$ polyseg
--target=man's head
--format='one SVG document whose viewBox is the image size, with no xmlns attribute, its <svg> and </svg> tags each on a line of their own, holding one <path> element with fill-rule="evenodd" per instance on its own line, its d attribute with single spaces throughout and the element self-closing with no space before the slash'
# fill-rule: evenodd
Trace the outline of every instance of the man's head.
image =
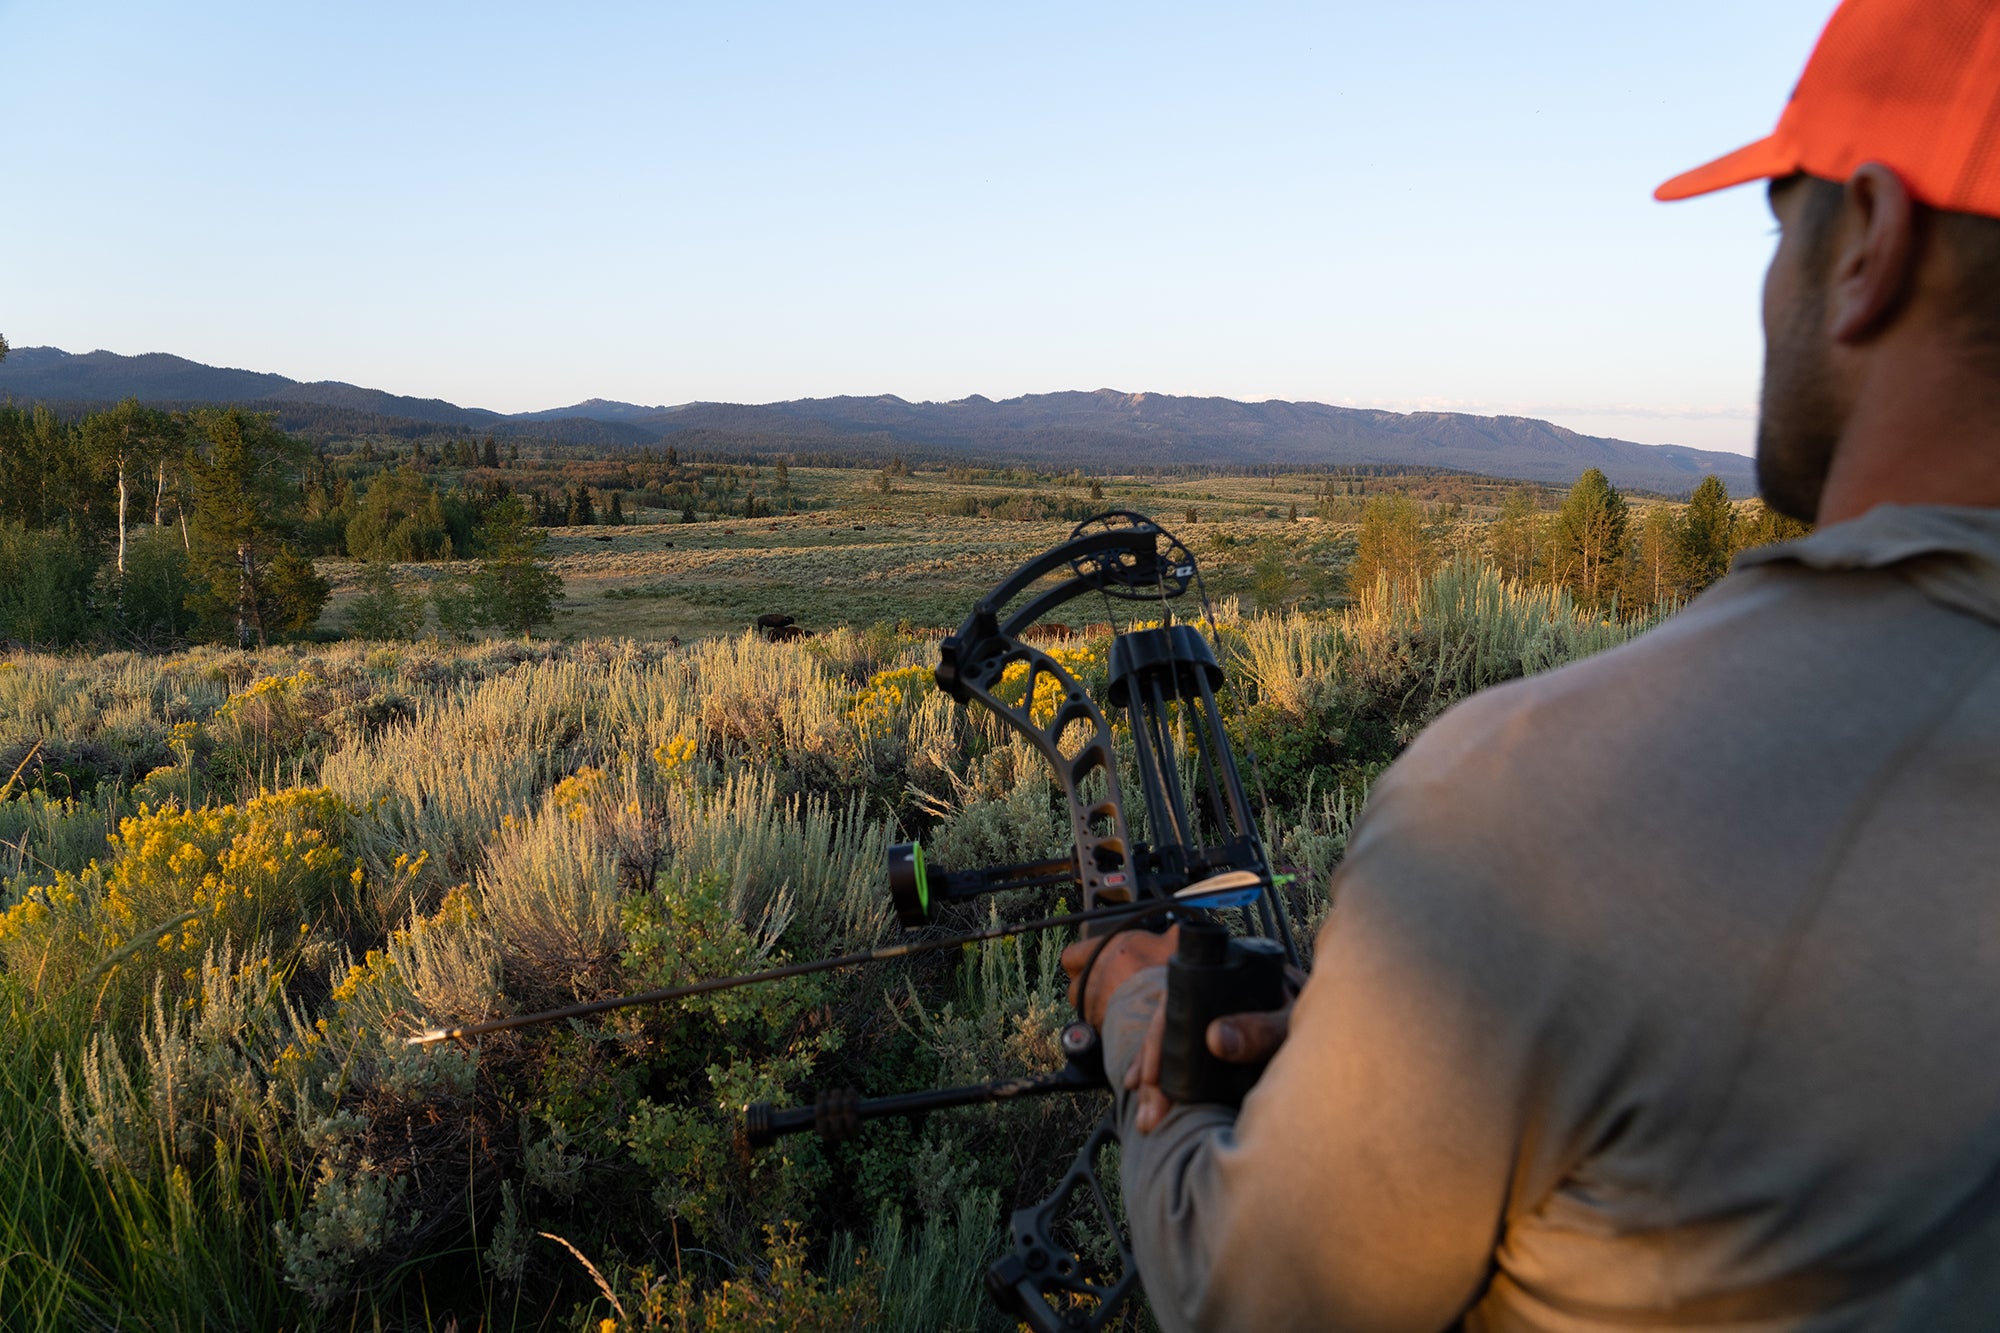
<svg viewBox="0 0 2000 1333">
<path fill-rule="evenodd" d="M 1664 184 L 1655 195 L 1678 199 L 1765 177 L 1782 235 L 1767 276 L 1763 303 L 1767 352 L 1758 441 L 1759 486 L 1771 507 L 1804 520 L 1820 517 L 1822 494 L 1857 420 L 1879 437 L 1897 408 L 1951 380 L 1953 393 L 1987 397 L 2000 409 L 2000 0 L 1846 0 L 1830 22 L 1774 134 Z"/>
<path fill-rule="evenodd" d="M 1758 487 L 1771 507 L 1798 519 L 1814 520 L 1835 452 L 1863 393 L 1869 390 L 1887 351 L 1910 339 L 1922 340 L 1932 357 L 1962 362 L 1966 381 L 1985 381 L 2000 400 L 2000 219 L 1929 208 L 1913 199 L 1898 174 L 1879 163 L 1867 163 L 1843 185 L 1800 173 L 1770 183 L 1770 203 L 1782 235 L 1766 275 L 1763 312 L 1766 352 L 1757 446 Z"/>
</svg>

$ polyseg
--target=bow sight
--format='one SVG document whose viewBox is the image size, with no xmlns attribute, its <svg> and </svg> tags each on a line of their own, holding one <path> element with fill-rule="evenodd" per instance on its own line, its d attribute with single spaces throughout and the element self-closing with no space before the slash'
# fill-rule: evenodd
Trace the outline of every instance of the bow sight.
<svg viewBox="0 0 2000 1333">
<path fill-rule="evenodd" d="M 1144 515 L 1114 510 L 1087 520 L 1064 543 L 1024 563 L 984 597 L 941 647 L 936 683 L 961 704 L 979 703 L 1019 733 L 1049 762 L 1065 794 L 1074 840 L 1072 856 L 1037 862 L 967 869 L 930 866 L 916 842 L 890 848 L 887 875 L 898 919 L 907 930 L 929 927 L 945 905 L 1009 890 L 1080 886 L 1083 911 L 928 939 L 536 1014 L 420 1035 L 416 1043 L 462 1037 L 1048 929 L 1076 927 L 1087 934 L 1180 923 L 1180 952 L 1171 965 L 1161 1083 L 1181 1100 L 1238 1103 L 1256 1072 L 1210 1060 L 1202 1038 L 1210 1018 L 1283 1003 L 1285 965 L 1298 963 L 1290 926 L 1216 702 L 1225 677 L 1215 652 L 1213 620 L 1196 563 L 1184 544 Z M 1048 1199 L 1011 1215 L 1012 1250 L 989 1267 L 987 1287 L 998 1305 L 1040 1333 L 1108 1328 L 1137 1282 L 1137 1267 L 1096 1171 L 1101 1152 L 1116 1136 L 1108 1111 Z M 781 1110 L 762 1103 L 745 1108 L 744 1142 L 753 1149 L 789 1133 L 814 1129 L 829 1141 L 853 1136 L 867 1120 L 1050 1093 L 1108 1091 L 1098 1034 L 1080 1016 L 1061 1033 L 1066 1065 L 1059 1073 L 873 1098 L 849 1089 L 822 1089 L 811 1106 Z M 1106 700 L 1123 715 L 1129 751 L 1088 692 L 1059 659 L 1027 640 L 1024 632 L 1079 596 L 1102 596 L 1112 621 Z M 1116 1271 L 1105 1272 L 1056 1239 L 1063 1219 L 1079 1208 L 1116 1243 Z M 1141 785 L 1147 840 L 1133 840 L 1121 773 L 1129 768 Z M 1174 619 L 1172 603 L 1197 588 L 1208 632 Z M 1156 622 L 1117 631 L 1118 600 L 1158 613 Z M 1233 938 L 1216 913 L 1235 912 L 1247 938 Z"/>
</svg>

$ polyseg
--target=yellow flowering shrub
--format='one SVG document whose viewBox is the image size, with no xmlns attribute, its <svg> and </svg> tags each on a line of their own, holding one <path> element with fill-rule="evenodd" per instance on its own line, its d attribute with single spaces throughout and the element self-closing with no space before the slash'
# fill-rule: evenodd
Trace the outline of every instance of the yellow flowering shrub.
<svg viewBox="0 0 2000 1333">
<path fill-rule="evenodd" d="M 246 781 L 259 779 L 273 761 L 307 748 L 325 735 L 322 720 L 332 703 L 321 679 L 302 668 L 290 675 L 262 677 L 229 697 L 213 716 L 208 726 L 223 768 L 240 773 Z"/>
<path fill-rule="evenodd" d="M 1108 667 L 1108 638 L 1091 638 L 1044 646 L 1043 651 L 1073 676 L 1088 693 Z M 1047 672 L 1037 676 L 1030 714 L 1038 722 L 1045 724 L 1052 720 L 1062 700 L 1063 690 L 1058 680 Z M 1029 669 L 1027 661 L 1016 661 L 1004 669 L 996 695 L 1006 701 L 1018 704 Z"/>
<path fill-rule="evenodd" d="M 267 935 L 283 948 L 321 922 L 349 930 L 361 873 L 343 854 L 340 843 L 352 811 L 324 788 L 267 793 L 240 806 L 148 810 L 120 821 L 119 832 L 107 839 L 107 858 L 79 876 L 59 876 L 53 885 L 32 890 L 0 919 L 0 955 L 11 972 L 35 978 L 37 986 L 61 986 L 113 968 L 136 978 L 164 968 L 172 985 L 195 981 L 203 954 L 227 938 L 239 948 Z"/>
<path fill-rule="evenodd" d="M 684 775 L 697 756 L 697 743 L 693 738 L 683 733 L 656 747 L 652 756 L 659 773 L 663 777 Z"/>
<path fill-rule="evenodd" d="M 926 691 L 934 688 L 934 673 L 930 666 L 921 664 L 876 673 L 870 677 L 865 686 L 854 694 L 847 704 L 846 715 L 863 734 L 881 734 L 901 711 L 921 698 Z"/>
<path fill-rule="evenodd" d="M 607 784 L 604 770 L 594 766 L 585 766 L 559 781 L 547 797 L 551 805 L 572 820 L 582 822 L 588 819 L 594 807 L 605 796 Z"/>
<path fill-rule="evenodd" d="M 93 869 L 80 876 L 60 872 L 52 885 L 30 887 L 19 901 L 0 915 L 0 966 L 38 994 L 67 989 L 94 967 L 107 951 L 105 925 Z"/>
<path fill-rule="evenodd" d="M 643 1333 L 699 1329 L 711 1333 L 857 1333 L 881 1323 L 881 1266 L 862 1255 L 831 1277 L 811 1271 L 806 1237 L 795 1222 L 765 1228 L 766 1242 L 761 1262 L 745 1265 L 741 1275 L 708 1288 L 679 1273 L 656 1275 L 650 1266 L 641 1266 L 629 1277 L 629 1293 L 623 1301 L 598 1277 L 600 1287 L 611 1300 L 618 1317 L 599 1319 L 596 1333 Z"/>
</svg>

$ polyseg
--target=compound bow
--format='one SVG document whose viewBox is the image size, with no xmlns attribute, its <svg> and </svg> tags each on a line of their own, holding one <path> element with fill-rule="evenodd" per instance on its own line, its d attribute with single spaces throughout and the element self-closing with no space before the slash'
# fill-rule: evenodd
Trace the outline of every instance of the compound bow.
<svg viewBox="0 0 2000 1333">
<path fill-rule="evenodd" d="M 1288 919 L 1215 697 L 1225 678 L 1210 634 L 1173 618 L 1172 601 L 1202 584 L 1196 563 L 1184 544 L 1143 514 L 1112 510 L 1081 523 L 1065 542 L 1022 564 L 981 600 L 942 647 L 935 682 L 961 704 L 979 703 L 1020 734 L 1048 761 L 1064 793 L 1075 843 L 1071 857 L 954 871 L 928 865 L 917 842 L 890 847 L 887 878 L 899 922 L 908 930 L 929 926 L 942 906 L 1008 890 L 1080 886 L 1084 910 L 770 969 L 420 1035 L 413 1045 L 459 1038 L 1049 929 L 1075 927 L 1087 934 L 1180 921 L 1184 927 L 1181 962 L 1220 978 L 1222 959 L 1253 964 L 1266 979 L 1298 961 Z M 1106 1112 L 1049 1198 L 1011 1214 L 1012 1249 L 988 1267 L 987 1288 L 998 1306 L 1039 1333 L 1096 1333 L 1110 1325 L 1137 1283 L 1138 1269 L 1096 1168 L 1103 1151 L 1116 1137 L 1114 1113 Z M 823 1089 L 812 1105 L 781 1110 L 761 1103 L 745 1107 L 744 1142 L 756 1149 L 785 1134 L 814 1129 L 830 1142 L 852 1137 L 866 1120 L 1043 1094 L 1108 1091 L 1099 1037 L 1080 1014 L 1060 1035 L 1067 1064 L 1059 1073 L 873 1098 L 849 1089 Z M 1160 622 L 1115 633 L 1110 644 L 1108 702 L 1124 712 L 1151 839 L 1132 840 L 1113 728 L 1083 686 L 1058 659 L 1025 639 L 1024 632 L 1072 600 L 1087 595 L 1160 606 Z M 1185 967 L 1170 970 L 1168 1061 L 1197 1062 L 1207 1018 L 1234 1008 L 1268 1007 L 1269 999 L 1237 1004 L 1244 991 L 1224 988 L 1201 1002 L 1171 993 Z M 1076 1206 L 1089 1210 L 1116 1241 L 1118 1270 L 1104 1275 L 1056 1238 L 1060 1220 Z M 1243 1079 L 1204 1082 L 1183 1072 L 1179 1083 L 1202 1100 L 1239 1100 Z M 1248 939 L 1230 940 L 1214 919 L 1218 910 L 1238 910 Z M 1009 614 L 1007 609 L 1046 578 L 1067 574 Z"/>
</svg>

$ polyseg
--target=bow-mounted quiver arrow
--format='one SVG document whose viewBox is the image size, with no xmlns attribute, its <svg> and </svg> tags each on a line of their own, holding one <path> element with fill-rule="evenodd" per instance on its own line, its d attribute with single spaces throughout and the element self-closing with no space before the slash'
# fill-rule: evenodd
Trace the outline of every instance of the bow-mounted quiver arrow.
<svg viewBox="0 0 2000 1333">
<path fill-rule="evenodd" d="M 1209 633 L 1173 617 L 1173 603 L 1202 579 L 1186 545 L 1144 515 L 1114 510 L 1086 521 L 1062 544 L 1022 564 L 980 601 L 941 647 L 936 684 L 960 703 L 984 706 L 1022 736 L 1048 761 L 1064 794 L 1074 839 L 1072 856 L 1022 864 L 948 869 L 928 864 L 916 842 L 890 848 L 887 871 L 898 918 L 907 929 L 924 928 L 946 904 L 1007 890 L 1081 887 L 1086 932 L 1181 920 L 1207 939 L 1206 950 L 1270 990 L 1272 968 L 1298 962 L 1289 924 L 1216 699 L 1224 681 L 1205 593 L 1200 598 Z M 1137 1283 L 1137 1268 L 1096 1166 L 1117 1132 L 1108 1112 L 1049 1198 L 1011 1215 L 1012 1250 L 990 1266 L 986 1284 L 997 1305 L 1039 1333 L 1108 1328 Z M 755 1147 L 783 1133 L 812 1128 L 832 1140 L 852 1134 L 869 1118 L 1046 1093 L 1108 1090 L 1098 1035 L 1079 1015 L 1061 1034 L 1067 1064 L 1059 1074 L 870 1100 L 850 1091 L 822 1092 L 814 1106 L 782 1111 L 759 1105 L 746 1110 L 746 1140 Z M 1157 622 L 1115 633 L 1110 644 L 1107 699 L 1125 725 L 1116 733 L 1095 700 L 1061 661 L 1024 637 L 1024 632 L 1076 598 L 1092 595 L 1127 604 Z M 1081 1212 L 1089 1229 L 1116 1241 L 1116 1268 L 1089 1261 L 1059 1239 L 1064 1218 Z M 1169 1049 L 1199 1050 L 1208 1018 L 1229 1010 L 1243 990 L 1222 987 L 1199 1014 L 1181 1003 L 1190 1032 L 1173 1034 Z M 1133 840 L 1124 793 L 1126 772 L 1137 775 L 1148 839 Z M 1242 927 L 1260 948 L 1225 939 L 1214 913 L 1240 910 Z"/>
<path fill-rule="evenodd" d="M 1203 582 L 1186 546 L 1142 514 L 1114 510 L 1086 521 L 1062 544 L 1024 563 L 984 597 L 942 647 L 936 683 L 961 704 L 978 703 L 1016 730 L 1048 761 L 1064 793 L 1074 838 L 1071 856 L 1024 864 L 952 869 L 930 866 L 915 842 L 890 848 L 887 874 L 899 921 L 910 931 L 929 926 L 943 906 L 1006 890 L 1081 888 L 1083 910 L 894 943 L 859 952 L 419 1034 L 409 1043 L 425 1045 L 893 959 L 1049 929 L 1077 927 L 1086 933 L 1181 924 L 1180 945 L 1169 967 L 1161 1082 L 1182 1101 L 1237 1103 L 1254 1073 L 1207 1058 L 1203 1034 L 1213 1016 L 1282 1004 L 1284 966 L 1298 964 L 1288 919 L 1230 746 L 1216 693 L 1224 684 L 1205 592 L 1200 597 L 1208 632 L 1173 618 L 1174 601 Z M 1096 1167 L 1117 1134 L 1107 1112 L 1049 1198 L 1011 1214 L 1011 1250 L 989 1266 L 986 1286 L 998 1305 L 1040 1333 L 1096 1333 L 1114 1322 L 1138 1281 L 1136 1264 Z M 750 1149 L 805 1129 L 835 1140 L 855 1135 L 866 1120 L 1050 1093 L 1108 1091 L 1099 1034 L 1079 1016 L 1060 1035 L 1067 1063 L 1058 1073 L 872 1098 L 850 1089 L 823 1089 L 810 1107 L 746 1106 L 743 1140 Z M 1106 698 L 1123 720 L 1118 731 L 1061 661 L 1026 640 L 1025 631 L 1077 597 L 1098 594 L 1113 613 Z M 1126 772 L 1137 775 L 1147 839 L 1134 841 L 1124 796 Z M 1078 1224 L 1117 1251 L 1112 1264 L 1064 1241 Z M 1121 601 L 1158 620 L 1117 632 L 1115 607 Z"/>
</svg>

